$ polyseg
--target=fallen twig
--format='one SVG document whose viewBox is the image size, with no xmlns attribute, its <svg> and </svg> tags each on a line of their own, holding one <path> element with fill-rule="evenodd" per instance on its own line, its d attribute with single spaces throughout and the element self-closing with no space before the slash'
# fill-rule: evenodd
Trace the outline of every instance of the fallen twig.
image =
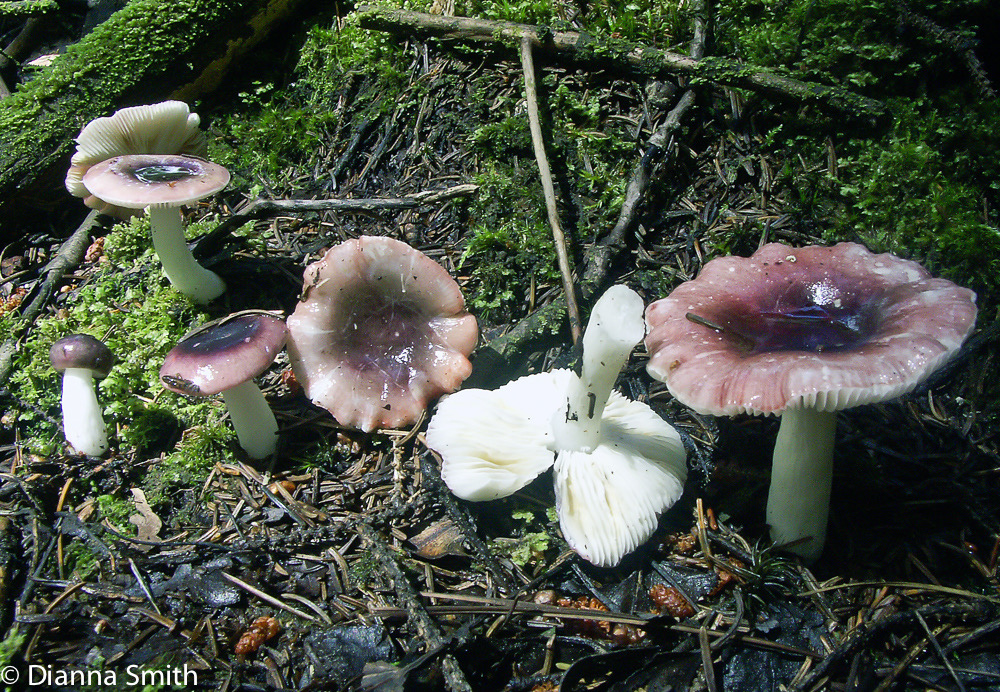
<svg viewBox="0 0 1000 692">
<path fill-rule="evenodd" d="M 725 58 L 706 58 L 702 60 L 637 44 L 610 43 L 581 32 L 551 30 L 547 27 L 460 17 L 449 17 L 408 11 L 362 6 L 357 9 L 360 25 L 365 28 L 396 33 L 409 33 L 438 38 L 509 43 L 527 39 L 535 49 L 566 54 L 577 62 L 616 67 L 619 72 L 624 69 L 648 76 L 682 75 L 723 85 L 747 89 L 778 99 L 809 103 L 855 118 L 880 118 L 887 112 L 881 102 L 858 95 L 846 89 L 797 80 Z"/>
<path fill-rule="evenodd" d="M 315 200 L 271 199 L 258 198 L 224 220 L 215 228 L 198 241 L 193 251 L 196 257 L 203 258 L 216 252 L 221 245 L 221 241 L 233 231 L 249 221 L 261 219 L 280 214 L 297 214 L 328 211 L 343 212 L 367 212 L 383 210 L 404 210 L 473 195 L 479 189 L 477 184 L 461 184 L 440 190 L 430 190 L 399 198 L 319 199 Z"/>
<path fill-rule="evenodd" d="M 520 47 L 530 133 L 541 180 L 549 223 L 552 231 L 557 260 L 562 280 L 572 338 L 574 343 L 578 340 L 581 334 L 581 320 L 565 238 L 559 219 L 554 187 L 546 153 L 538 109 L 538 98 L 531 40 L 524 36 Z"/>
<path fill-rule="evenodd" d="M 448 642 L 442 635 L 436 623 L 432 620 L 414 588 L 376 532 L 366 524 L 360 522 L 357 527 L 358 533 L 391 582 L 396 593 L 404 605 L 406 614 L 412 618 L 420 634 L 426 642 L 429 650 L 442 648 Z M 453 692 L 463 692 L 472 690 L 463 672 L 457 662 L 451 654 L 445 654 L 440 665 L 448 687 Z"/>
<path fill-rule="evenodd" d="M 70 237 L 63 243 L 55 257 L 44 267 L 44 277 L 38 285 L 34 296 L 21 313 L 22 320 L 19 324 L 0 346 L 0 384 L 4 383 L 10 375 L 13 357 L 17 347 L 17 342 L 42 311 L 55 292 L 57 284 L 70 269 L 81 262 L 90 243 L 90 231 L 96 223 L 98 211 L 91 211 Z"/>
</svg>

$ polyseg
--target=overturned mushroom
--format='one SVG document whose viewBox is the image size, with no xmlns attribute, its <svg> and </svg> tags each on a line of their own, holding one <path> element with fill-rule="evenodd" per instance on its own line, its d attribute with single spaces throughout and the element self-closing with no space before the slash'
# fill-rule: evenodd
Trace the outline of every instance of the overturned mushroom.
<svg viewBox="0 0 1000 692">
<path fill-rule="evenodd" d="M 522 377 L 493 391 L 466 389 L 443 399 L 431 420 L 426 435 L 427 445 L 442 456 L 442 477 L 453 493 L 464 499 L 479 501 L 509 496 L 554 464 L 555 489 L 561 529 L 568 544 L 584 558 L 600 566 L 611 566 L 648 539 L 656 528 L 658 515 L 679 500 L 687 474 L 686 454 L 676 431 L 644 403 L 628 400 L 612 388 L 629 355 L 644 333 L 642 298 L 625 286 L 614 286 L 596 302 L 583 338 L 583 364 L 580 376 L 569 370 L 559 370 Z"/>
<path fill-rule="evenodd" d="M 167 101 L 156 104 L 136 106 L 120 109 L 111 116 L 98 118 L 87 124 L 76 139 L 77 145 L 65 183 L 69 192 L 75 196 L 83 198 L 86 205 L 118 218 L 127 219 L 136 214 L 137 210 L 114 205 L 93 195 L 83 183 L 83 177 L 91 166 L 117 156 L 129 154 L 177 154 L 205 157 L 207 148 L 205 137 L 199 128 L 200 120 L 198 115 L 190 112 L 187 104 L 180 101 Z"/>
<path fill-rule="evenodd" d="M 807 540 L 789 548 L 809 561 L 819 557 L 825 540 L 831 486 L 836 410 L 889 399 L 909 391 L 953 356 L 972 329 L 976 318 L 975 294 L 946 280 L 934 278 L 918 264 L 887 254 L 876 255 L 856 243 L 795 248 L 776 243 L 763 246 L 751 258 L 725 257 L 709 261 L 696 279 L 685 283 L 647 308 L 649 373 L 663 382 L 679 401 L 703 414 L 732 416 L 741 413 L 782 416 L 774 453 L 767 519 L 774 542 L 782 544 Z"/>
<path fill-rule="evenodd" d="M 322 259 L 306 267 L 303 298 L 288 320 L 290 361 L 297 378 L 312 401 L 330 412 L 340 424 L 366 430 L 399 427 L 416 421 L 433 398 L 456 389 L 472 370 L 467 357 L 476 344 L 478 332 L 475 318 L 466 311 L 459 286 L 442 267 L 422 253 L 395 239 L 364 236 L 334 246 Z"/>
<path fill-rule="evenodd" d="M 284 320 L 269 312 L 252 310 L 237 313 L 202 325 L 183 338 L 166 356 L 160 371 L 161 383 L 170 391 L 189 396 L 210 396 L 221 392 L 241 446 L 252 459 L 263 459 L 273 454 L 276 448 L 278 429 L 276 419 L 261 391 L 252 380 L 269 367 L 285 343 L 287 334 Z"/>
<path fill-rule="evenodd" d="M 185 240 L 180 207 L 208 196 L 224 188 L 231 178 L 225 167 L 192 156 L 145 154 L 117 156 L 90 167 L 83 177 L 83 184 L 95 197 L 121 208 L 138 209 L 148 208 L 153 245 L 169 280 L 178 290 L 200 303 L 206 303 L 220 296 L 225 290 L 225 284 L 219 276 L 196 262 Z"/>
</svg>

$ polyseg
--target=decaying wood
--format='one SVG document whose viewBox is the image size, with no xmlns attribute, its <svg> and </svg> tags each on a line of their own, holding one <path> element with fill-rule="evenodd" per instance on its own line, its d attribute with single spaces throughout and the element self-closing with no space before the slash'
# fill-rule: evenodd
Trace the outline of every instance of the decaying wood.
<svg viewBox="0 0 1000 692">
<path fill-rule="evenodd" d="M 55 167 L 67 164 L 73 141 L 82 126 L 94 118 L 105 115 L 124 105 L 153 102 L 169 97 L 189 99 L 205 93 L 221 80 L 230 64 L 266 36 L 279 21 L 288 16 L 302 0 L 182 0 L 166 3 L 155 0 L 133 1 L 60 56 L 37 77 L 0 102 L 0 218 L 16 210 L 17 191 L 26 188 Z M 50 198 L 53 190 L 43 191 Z"/>
<path fill-rule="evenodd" d="M 604 41 L 580 32 L 554 31 L 546 27 L 460 17 L 448 17 L 402 10 L 390 10 L 368 6 L 358 8 L 360 25 L 366 28 L 396 33 L 412 33 L 420 36 L 471 41 L 508 42 L 517 46 L 522 39 L 528 39 L 536 50 L 560 53 L 576 62 L 608 66 L 650 76 L 663 77 L 671 74 L 754 91 L 772 98 L 812 104 L 850 117 L 881 118 L 886 112 L 884 104 L 841 88 L 796 80 L 726 58 L 706 58 L 699 60 L 688 56 L 641 45 Z"/>
</svg>

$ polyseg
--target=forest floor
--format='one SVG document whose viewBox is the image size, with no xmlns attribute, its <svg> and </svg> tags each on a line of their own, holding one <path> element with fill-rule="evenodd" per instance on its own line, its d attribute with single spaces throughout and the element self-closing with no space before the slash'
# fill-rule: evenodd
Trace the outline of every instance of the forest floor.
<svg viewBox="0 0 1000 692">
<path fill-rule="evenodd" d="M 995 273 L 1000 263 L 994 184 L 979 166 L 996 142 L 978 138 L 999 109 L 979 95 L 990 75 L 965 68 L 948 46 L 948 31 L 976 33 L 956 1 L 946 33 L 931 43 L 893 2 L 877 5 L 903 26 L 868 48 L 883 69 L 921 51 L 933 74 L 909 75 L 913 104 L 873 80 L 840 81 L 890 105 L 889 121 L 977 102 L 935 129 L 920 120 L 921 140 L 881 121 L 698 78 L 694 83 L 575 61 L 560 53 L 536 54 L 540 106 L 566 244 L 584 316 L 603 287 L 624 282 L 650 303 L 692 277 L 714 256 L 751 253 L 767 241 L 797 246 L 851 240 L 903 254 L 979 292 L 980 324 L 962 352 L 929 383 L 896 400 L 839 414 L 830 529 L 823 556 L 811 566 L 770 546 L 764 519 L 775 418 L 714 419 L 691 412 L 645 373 L 646 350 L 636 348 L 618 383 L 678 428 L 687 447 L 690 476 L 682 499 L 662 516 L 653 539 L 612 568 L 595 567 L 568 548 L 558 529 L 551 476 L 547 473 L 510 498 L 482 503 L 458 501 L 441 481 L 439 457 L 425 446 L 426 416 L 406 429 L 364 433 L 342 426 L 303 395 L 283 353 L 260 381 L 281 428 L 278 453 L 263 464 L 245 458 L 219 401 L 194 402 L 165 391 L 157 380 L 164 353 L 194 325 L 243 309 L 293 312 L 302 292 L 302 271 L 329 247 L 362 234 L 402 239 L 440 263 L 460 284 L 482 333 L 467 385 L 493 389 L 522 374 L 576 364 L 564 296 L 527 120 L 523 72 L 516 44 L 441 41 L 363 28 L 351 18 L 317 8 L 245 65 L 242 76 L 194 106 L 210 139 L 209 156 L 234 172 L 231 187 L 188 212 L 193 252 L 230 285 L 225 296 L 197 307 L 169 288 L 148 245 L 146 221 L 81 223 L 85 209 L 75 198 L 53 203 L 48 219 L 3 250 L 3 333 L 18 335 L 18 349 L 0 395 L 4 423 L 0 446 L 0 661 L 9 690 L 33 675 L 50 689 L 144 688 L 268 689 L 631 690 L 1000 690 L 1000 490 Z M 60 433 L 58 375 L 43 361 L 54 339 L 76 330 L 104 337 L 119 361 L 98 392 L 112 431 L 112 450 L 102 459 L 72 455 Z M 686 53 L 698 17 L 604 2 L 589 9 L 561 5 L 560 26 L 646 41 L 669 25 L 681 34 L 658 47 Z M 891 216 L 932 218 L 913 198 L 921 194 L 983 238 L 965 247 L 927 220 L 923 231 L 869 233 L 870 224 Z M 737 14 L 760 6 L 721 2 L 709 47 L 718 52 L 740 46 Z M 482 2 L 469 15 L 542 23 L 551 8 Z M 73 258 L 30 325 L 19 321 L 57 257 Z M 358 209 L 266 209 L 246 213 L 257 200 L 357 200 Z M 803 47 L 809 11 L 795 2 L 766 15 L 776 28 L 794 15 Z M 649 178 L 638 199 L 629 196 L 637 169 Z M 821 71 L 814 63 L 792 74 L 808 82 Z M 843 23 L 851 23 L 845 3 L 828 3 Z"/>
</svg>

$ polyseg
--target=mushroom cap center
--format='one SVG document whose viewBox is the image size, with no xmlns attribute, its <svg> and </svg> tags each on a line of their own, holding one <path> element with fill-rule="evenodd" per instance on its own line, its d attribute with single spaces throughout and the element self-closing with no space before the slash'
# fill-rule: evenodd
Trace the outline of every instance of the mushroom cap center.
<svg viewBox="0 0 1000 692">
<path fill-rule="evenodd" d="M 751 302 L 727 306 L 716 313 L 714 321 L 722 328 L 722 334 L 748 353 L 783 351 L 835 352 L 852 349 L 867 342 L 877 333 L 884 318 L 885 288 L 823 279 L 819 281 L 775 285 Z"/>
<path fill-rule="evenodd" d="M 407 302 L 360 287 L 357 297 L 351 306 L 346 320 L 341 343 L 347 363 L 360 373 L 379 372 L 383 373 L 388 382 L 399 388 L 407 387 L 427 358 L 433 338 L 426 317 L 414 306 Z"/>
</svg>

